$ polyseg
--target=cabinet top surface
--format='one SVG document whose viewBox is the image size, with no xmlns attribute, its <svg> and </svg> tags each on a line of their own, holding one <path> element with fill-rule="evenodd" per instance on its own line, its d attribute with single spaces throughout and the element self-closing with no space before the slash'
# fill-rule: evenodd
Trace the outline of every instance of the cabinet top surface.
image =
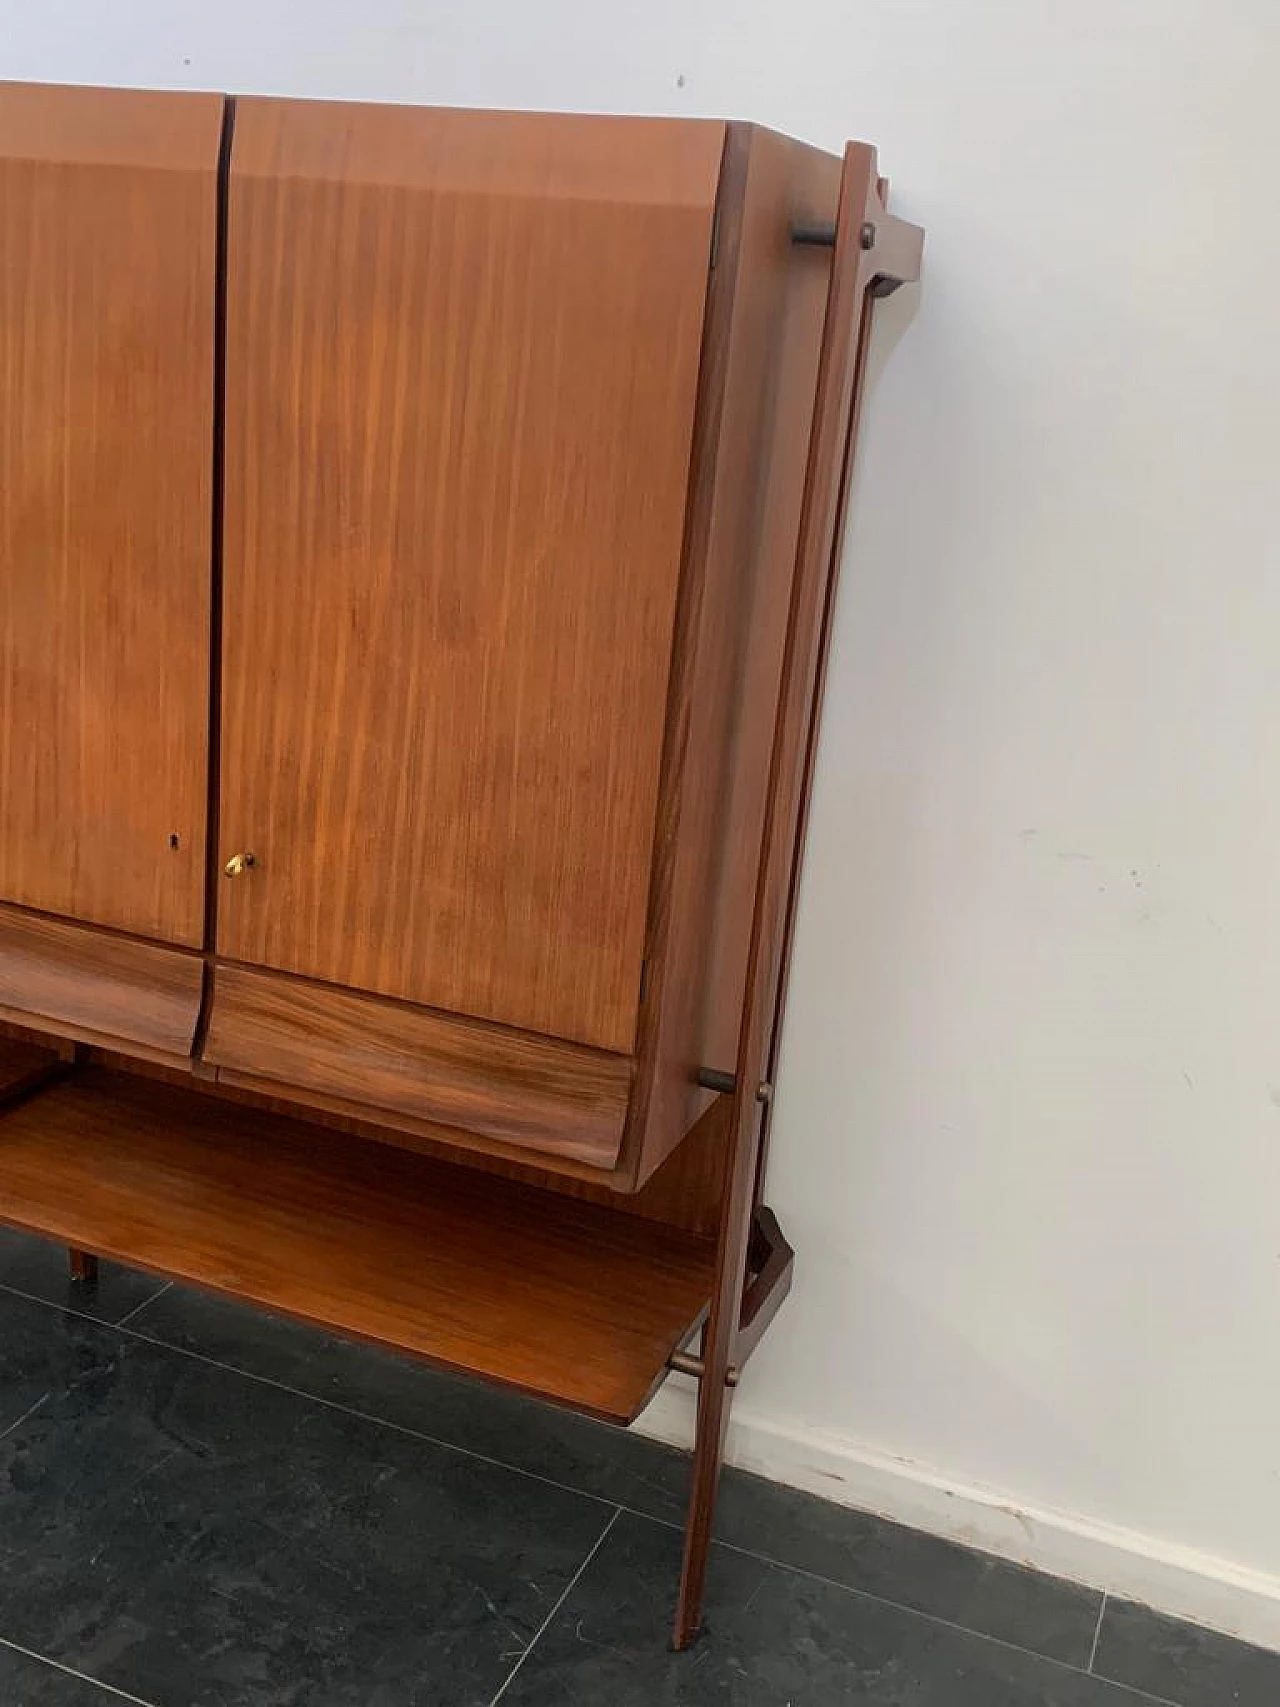
<svg viewBox="0 0 1280 1707">
<path fill-rule="evenodd" d="M 718 175 L 725 128 L 723 121 L 543 113 L 245 97 L 236 102 L 236 170 L 239 175 L 364 179 L 434 190 L 483 188 L 507 193 L 702 206 Z"/>
<path fill-rule="evenodd" d="M 22 161 L 193 171 L 215 173 L 225 101 L 217 94 L 0 82 L 0 158 L 7 162 Z"/>
</svg>

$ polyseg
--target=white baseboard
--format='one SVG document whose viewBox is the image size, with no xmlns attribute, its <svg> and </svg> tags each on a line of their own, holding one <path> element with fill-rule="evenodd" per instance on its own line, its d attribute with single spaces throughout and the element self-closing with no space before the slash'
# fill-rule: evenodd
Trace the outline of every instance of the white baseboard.
<svg viewBox="0 0 1280 1707">
<path fill-rule="evenodd" d="M 756 1414 L 737 1402 L 733 1409 L 727 1449 L 728 1461 L 766 1477 L 1056 1575 L 1065 1577 L 1269 1648 L 1280 1649 L 1280 1579 L 1147 1535 L 1058 1511 L 1021 1505 L 997 1492 L 956 1482 L 921 1465 L 895 1458 L 847 1439 Z M 637 1423 L 637 1430 L 687 1448 L 693 1441 L 694 1384 L 672 1376 Z"/>
</svg>

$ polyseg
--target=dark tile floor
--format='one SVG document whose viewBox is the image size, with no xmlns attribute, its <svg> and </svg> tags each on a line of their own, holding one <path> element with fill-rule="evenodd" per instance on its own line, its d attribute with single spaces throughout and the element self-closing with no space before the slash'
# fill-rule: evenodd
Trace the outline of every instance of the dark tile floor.
<svg viewBox="0 0 1280 1707">
<path fill-rule="evenodd" d="M 641 1438 L 453 1380 L 407 1362 L 107 1265 L 94 1291 L 69 1286 L 63 1251 L 0 1232 L 0 1707 L 372 1707 L 824 1707 L 845 1702 L 880 1707 L 1279 1707 L 1280 1658 L 1083 1589 L 731 1471 L 723 1489 L 703 1640 L 684 1656 L 667 1650 L 687 1461 L 678 1453 Z"/>
</svg>

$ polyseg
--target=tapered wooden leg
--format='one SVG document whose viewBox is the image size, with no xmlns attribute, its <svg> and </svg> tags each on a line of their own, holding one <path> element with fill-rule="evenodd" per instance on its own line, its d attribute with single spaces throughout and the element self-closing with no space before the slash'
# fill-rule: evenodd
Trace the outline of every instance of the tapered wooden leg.
<svg viewBox="0 0 1280 1707">
<path fill-rule="evenodd" d="M 70 1275 L 73 1282 L 84 1284 L 93 1284 L 98 1278 L 98 1258 L 91 1253 L 74 1247 L 68 1247 Z"/>
<path fill-rule="evenodd" d="M 712 1534 L 715 1504 L 722 1464 L 732 1391 L 726 1382 L 724 1368 L 715 1379 L 709 1368 L 700 1381 L 692 1481 L 686 1522 L 683 1564 L 671 1645 L 678 1651 L 685 1649 L 695 1640 L 701 1628 L 703 1599 Z M 710 1339 L 704 1337 L 704 1352 Z"/>
</svg>

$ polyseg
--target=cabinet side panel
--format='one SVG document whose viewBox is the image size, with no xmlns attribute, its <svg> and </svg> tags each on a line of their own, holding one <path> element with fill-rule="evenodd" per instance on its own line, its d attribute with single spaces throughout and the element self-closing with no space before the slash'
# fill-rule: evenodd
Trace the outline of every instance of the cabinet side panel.
<svg viewBox="0 0 1280 1707">
<path fill-rule="evenodd" d="M 641 1028 L 640 1087 L 627 1147 L 639 1180 L 646 1179 L 705 1111 L 710 1097 L 695 1085 L 699 1066 L 731 1068 L 735 1055 L 769 761 L 830 263 L 829 251 L 791 243 L 791 227 L 832 218 L 839 189 L 839 160 L 768 131 L 744 127 L 745 178 L 737 217 L 726 212 L 721 264 L 733 267 L 719 431 L 703 454 L 709 518 L 703 544 L 686 563 L 688 618 L 677 651 L 673 706 L 683 702 L 683 739 L 669 748 L 651 938 L 653 974 Z"/>
<path fill-rule="evenodd" d="M 223 103 L 220 97 L 0 85 L 0 802 L 0 899 L 191 947 L 202 940 L 207 776 L 216 181 Z"/>
<path fill-rule="evenodd" d="M 766 798 L 770 754 L 777 710 L 831 264 L 831 250 L 811 245 L 793 245 L 777 349 L 778 368 L 757 549 L 752 573 L 742 588 L 747 624 L 746 646 L 736 693 L 729 776 L 721 824 L 707 999 L 699 1061 L 710 1068 L 732 1071 L 736 1057 Z M 840 160 L 790 143 L 790 203 L 794 224 L 818 225 L 835 219 L 840 183 Z"/>
</svg>

